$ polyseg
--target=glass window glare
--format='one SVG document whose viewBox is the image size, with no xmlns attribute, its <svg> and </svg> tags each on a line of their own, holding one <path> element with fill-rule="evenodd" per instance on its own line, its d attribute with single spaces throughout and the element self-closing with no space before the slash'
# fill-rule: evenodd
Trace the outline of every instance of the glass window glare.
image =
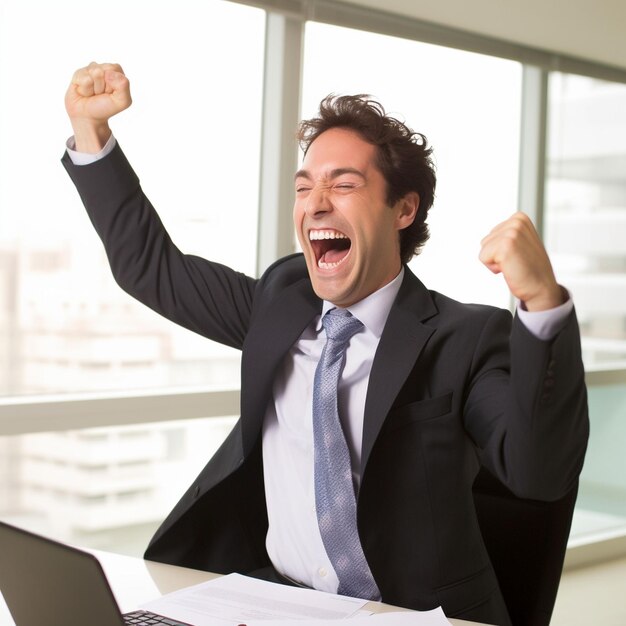
<svg viewBox="0 0 626 626">
<path fill-rule="evenodd" d="M 239 385 L 239 353 L 201 338 L 162 319 L 133 300 L 114 283 L 102 248 L 60 160 L 71 127 L 63 107 L 63 96 L 74 70 L 93 61 L 120 62 L 130 79 L 134 105 L 110 124 L 176 244 L 184 251 L 208 257 L 250 274 L 255 274 L 265 11 L 221 0 L 182 0 L 174 5 L 162 0 L 146 3 L 112 0 L 105 6 L 69 0 L 57 2 L 0 0 L 0 138 L 0 397 L 176 387 L 234 388 Z M 0 438 L 0 517 L 72 543 L 140 555 L 153 531 L 233 425 L 233 418 L 52 433 Z"/>
<path fill-rule="evenodd" d="M 626 204 L 626 85 L 552 72 L 549 84 L 549 102 L 545 221 L 547 246 L 560 281 L 572 291 L 581 328 L 583 355 L 587 371 L 626 368 Z M 572 542 L 583 542 L 626 531 L 626 490 L 623 445 L 625 439 L 626 387 L 622 384 L 600 384 L 589 388 L 591 435 L 584 469 L 580 479 L 579 495 L 571 535 Z"/>
<path fill-rule="evenodd" d="M 626 85 L 606 82 L 572 75 L 553 73 L 550 77 L 549 104 L 548 165 L 546 184 L 546 242 L 560 280 L 573 291 L 582 332 L 584 356 L 587 369 L 602 367 L 626 367 L 626 229 Z"/>
<path fill-rule="evenodd" d="M 183 251 L 208 257 L 254 275 L 255 270 L 265 11 L 220 0 L 183 0 L 175 5 L 159 0 L 150 3 L 148 28 L 144 3 L 110 0 L 105 11 L 97 5 L 66 0 L 52 4 L 36 0 L 21 2 L 0 0 L 0 74 L 4 87 L 0 95 L 0 396 L 195 385 L 238 386 L 239 354 L 174 327 L 128 297 L 113 281 L 102 247 L 59 160 L 71 128 L 63 107 L 63 94 L 75 69 L 94 60 L 120 62 L 130 78 L 134 105 L 112 121 L 111 126 L 173 238 Z"/>
</svg>

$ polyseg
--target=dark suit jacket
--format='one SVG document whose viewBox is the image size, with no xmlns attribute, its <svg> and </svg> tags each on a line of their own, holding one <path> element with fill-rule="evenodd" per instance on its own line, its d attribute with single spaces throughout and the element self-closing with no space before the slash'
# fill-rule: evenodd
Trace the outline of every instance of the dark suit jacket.
<svg viewBox="0 0 626 626">
<path fill-rule="evenodd" d="M 539 499 L 556 499 L 572 488 L 581 470 L 588 433 L 586 399 L 577 323 L 573 314 L 557 337 L 549 342 L 539 341 L 506 311 L 487 306 L 462 304 L 427 289 L 406 267 L 403 283 L 391 310 L 374 359 L 365 406 L 360 489 L 358 496 L 358 526 L 363 549 L 385 602 L 425 610 L 441 604 L 447 615 L 501 624 L 509 621 L 477 522 L 472 497 L 472 484 L 482 462 L 517 495 Z M 182 254 L 171 242 L 118 145 L 111 155 L 92 165 L 75 168 L 66 155 L 63 161 L 107 250 L 114 276 L 125 290 L 166 317 L 209 338 L 242 349 L 241 417 L 234 429 L 155 534 L 145 554 L 148 559 L 220 572 L 248 572 L 270 564 L 264 544 L 268 524 L 261 461 L 261 428 L 277 366 L 304 329 L 321 310 L 321 303 L 312 290 L 303 258 L 298 254 L 277 261 L 257 280 L 197 257 Z"/>
</svg>

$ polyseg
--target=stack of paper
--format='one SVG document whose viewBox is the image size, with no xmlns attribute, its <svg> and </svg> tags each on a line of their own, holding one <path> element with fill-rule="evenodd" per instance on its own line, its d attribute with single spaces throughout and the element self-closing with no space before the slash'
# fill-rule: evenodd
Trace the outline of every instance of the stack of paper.
<svg viewBox="0 0 626 626">
<path fill-rule="evenodd" d="M 425 626 L 450 625 L 441 608 L 425 612 L 407 611 L 386 612 L 375 615 L 362 609 L 368 601 L 313 590 L 276 584 L 236 574 L 231 574 L 166 595 L 144 604 L 142 608 L 199 626 L 318 626 L 327 625 L 329 621 L 349 618 L 349 626 Z"/>
</svg>

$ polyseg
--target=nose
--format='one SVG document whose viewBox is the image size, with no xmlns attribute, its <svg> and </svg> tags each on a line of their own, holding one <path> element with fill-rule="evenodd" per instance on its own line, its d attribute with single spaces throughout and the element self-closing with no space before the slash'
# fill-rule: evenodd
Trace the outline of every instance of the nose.
<svg viewBox="0 0 626 626">
<path fill-rule="evenodd" d="M 313 217 L 325 214 L 333 208 L 327 191 L 322 185 L 315 185 L 311 191 L 305 205 L 305 212 L 308 216 Z"/>
</svg>

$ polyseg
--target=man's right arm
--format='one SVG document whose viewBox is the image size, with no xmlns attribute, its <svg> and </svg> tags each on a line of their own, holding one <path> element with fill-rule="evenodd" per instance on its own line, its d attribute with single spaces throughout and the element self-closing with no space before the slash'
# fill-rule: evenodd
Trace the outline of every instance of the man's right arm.
<svg viewBox="0 0 626 626">
<path fill-rule="evenodd" d="M 75 134 L 75 148 L 91 164 L 76 164 L 67 153 L 63 159 L 64 166 L 75 184 L 91 220 L 104 245 L 116 281 L 129 294 L 172 321 L 221 343 L 240 348 L 247 332 L 256 280 L 219 264 L 191 255 L 185 255 L 174 245 L 152 205 L 142 190 L 136 175 L 112 136 L 108 121 L 112 116 L 128 107 L 131 101 L 128 81 L 118 65 L 90 65 L 75 72 L 66 96 L 66 106 Z M 104 156 L 98 154 L 106 147 L 112 150 Z"/>
</svg>

